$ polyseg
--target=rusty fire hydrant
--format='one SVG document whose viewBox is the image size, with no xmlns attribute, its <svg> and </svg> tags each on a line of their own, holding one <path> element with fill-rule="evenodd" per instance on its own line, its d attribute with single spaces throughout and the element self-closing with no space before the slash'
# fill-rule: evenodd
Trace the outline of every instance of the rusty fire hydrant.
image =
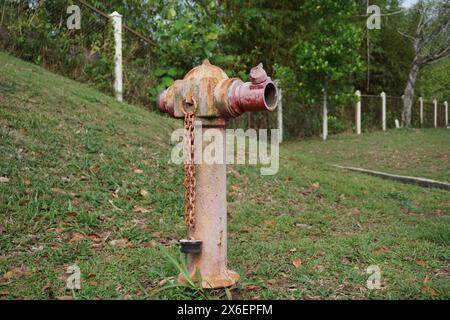
<svg viewBox="0 0 450 320">
<path fill-rule="evenodd" d="M 211 127 L 219 130 L 223 138 L 223 151 L 226 144 L 225 129 L 230 119 L 237 117 L 247 111 L 272 111 L 276 108 L 277 98 L 277 88 L 267 75 L 261 64 L 251 70 L 250 75 L 251 82 L 245 82 L 236 78 L 229 78 L 221 68 L 210 64 L 209 60 L 204 60 L 203 64 L 194 68 L 186 74 L 183 80 L 178 80 L 171 86 L 160 94 L 158 105 L 160 109 L 176 118 L 185 118 L 185 128 L 192 127 L 192 119 L 196 118 L 201 121 L 203 133 Z M 188 257 L 188 270 L 191 278 L 196 279 L 199 271 L 202 281 L 202 287 L 207 288 L 220 288 L 234 285 L 239 280 L 239 274 L 227 269 L 227 212 L 226 189 L 226 161 L 224 160 L 221 164 L 196 164 L 192 162 L 186 166 L 187 177 L 185 181 L 187 192 L 186 197 L 187 211 L 191 210 L 192 216 L 185 218 L 188 226 L 188 240 L 183 240 L 195 249 L 184 251 Z M 183 275 L 179 275 L 178 280 L 181 284 L 187 283 Z M 203 150 L 206 146 L 202 141 L 202 146 L 194 146 Z M 223 152 L 223 158 L 227 152 Z"/>
</svg>

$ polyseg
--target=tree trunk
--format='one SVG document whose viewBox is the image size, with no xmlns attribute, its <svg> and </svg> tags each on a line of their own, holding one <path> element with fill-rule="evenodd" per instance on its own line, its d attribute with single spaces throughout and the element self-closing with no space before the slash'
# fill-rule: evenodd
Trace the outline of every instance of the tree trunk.
<svg viewBox="0 0 450 320">
<path fill-rule="evenodd" d="M 419 63 L 413 62 L 409 75 L 406 87 L 404 91 L 403 110 L 402 116 L 402 120 L 405 126 L 409 127 L 411 124 L 411 119 L 413 102 L 415 86 L 420 67 Z"/>
</svg>

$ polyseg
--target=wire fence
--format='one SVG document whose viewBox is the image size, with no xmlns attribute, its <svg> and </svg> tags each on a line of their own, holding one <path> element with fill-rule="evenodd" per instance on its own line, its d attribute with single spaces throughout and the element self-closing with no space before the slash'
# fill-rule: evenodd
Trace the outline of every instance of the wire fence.
<svg viewBox="0 0 450 320">
<path fill-rule="evenodd" d="M 291 111 L 283 111 L 282 118 L 286 126 L 284 130 L 289 137 L 301 131 L 302 124 L 309 127 L 315 127 L 314 131 L 310 131 L 310 135 L 322 135 L 322 105 L 312 106 L 298 105 L 296 110 L 291 106 Z M 332 134 L 343 132 L 352 132 L 356 130 L 356 100 L 343 105 L 335 106 L 329 106 L 328 117 L 329 132 Z M 361 125 L 362 131 L 382 130 L 382 99 L 381 95 L 372 95 L 362 94 L 360 99 L 361 103 Z M 271 113 L 247 114 L 231 121 L 232 128 L 277 129 L 278 127 L 278 112 Z M 420 99 L 414 96 L 412 110 L 412 127 L 421 128 L 434 128 L 434 102 L 429 100 L 423 100 L 423 122 L 421 122 L 420 111 Z M 402 125 L 403 102 L 403 97 L 390 96 L 386 96 L 386 128 L 391 129 L 396 128 L 396 119 L 400 125 Z M 445 127 L 449 125 L 446 119 L 445 106 L 445 102 L 438 102 L 436 115 L 437 119 L 437 127 Z M 307 118 L 308 124 L 304 123 L 302 115 L 302 109 L 309 113 Z M 298 114 L 292 113 L 293 108 Z"/>
<path fill-rule="evenodd" d="M 113 95 L 114 69 L 114 38 L 112 21 L 108 13 L 100 11 L 83 0 L 73 1 L 62 0 L 30 1 L 4 0 L 0 6 L 0 48 L 12 53 L 20 58 L 43 66 L 53 71 L 81 82 L 89 83 L 106 93 Z M 154 69 L 152 64 L 153 58 L 153 48 L 149 41 L 126 24 L 126 17 L 124 17 L 123 48 L 124 56 L 123 65 L 124 97 L 127 102 L 150 106 L 149 88 L 155 86 L 156 82 L 150 71 Z M 69 15 L 68 8 L 75 3 L 80 8 L 80 23 L 79 28 L 68 28 L 68 21 Z"/>
<path fill-rule="evenodd" d="M 34 62 L 59 73 L 72 78 L 78 81 L 91 83 L 100 89 L 109 93 L 112 92 L 111 86 L 112 78 L 110 58 L 114 48 L 114 44 L 111 40 L 111 32 L 108 19 L 92 11 L 88 10 L 82 12 L 82 29 L 68 29 L 67 24 L 67 11 L 68 5 L 67 1 L 45 1 L 33 7 L 28 1 L 6 1 L 3 8 L 3 16 L 1 24 L 5 36 L 1 40 L 1 44 L 4 49 L 15 53 L 21 58 Z"/>
</svg>

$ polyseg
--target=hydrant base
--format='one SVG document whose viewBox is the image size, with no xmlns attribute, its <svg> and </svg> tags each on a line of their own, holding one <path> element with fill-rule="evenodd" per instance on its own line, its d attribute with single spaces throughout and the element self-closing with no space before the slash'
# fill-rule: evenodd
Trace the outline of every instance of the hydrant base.
<svg viewBox="0 0 450 320">
<path fill-rule="evenodd" d="M 226 270 L 223 274 L 212 276 L 202 276 L 202 288 L 209 289 L 215 289 L 229 287 L 235 285 L 240 278 L 240 276 L 237 272 L 230 270 Z M 187 283 L 186 279 L 183 274 L 179 274 L 177 279 L 178 283 L 185 286 Z M 195 282 L 197 279 L 197 275 L 191 275 L 191 279 Z"/>
</svg>

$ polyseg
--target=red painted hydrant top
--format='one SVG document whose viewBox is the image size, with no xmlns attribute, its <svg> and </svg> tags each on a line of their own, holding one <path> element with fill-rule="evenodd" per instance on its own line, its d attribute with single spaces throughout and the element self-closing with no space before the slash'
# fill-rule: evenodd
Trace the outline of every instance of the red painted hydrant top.
<svg viewBox="0 0 450 320">
<path fill-rule="evenodd" d="M 192 104 L 194 98 L 198 106 L 196 112 L 198 117 L 209 118 L 223 118 L 227 119 L 237 117 L 247 111 L 272 111 L 276 108 L 277 98 L 277 89 L 270 77 L 269 78 L 261 63 L 250 71 L 251 82 L 244 82 L 237 78 L 229 78 L 224 71 L 220 68 L 211 64 L 206 58 L 201 65 L 194 68 L 187 73 L 183 80 L 178 80 L 166 90 L 162 92 L 159 98 L 158 105 L 161 110 L 168 113 L 177 118 L 181 118 L 185 115 L 183 111 L 187 105 Z"/>
</svg>

